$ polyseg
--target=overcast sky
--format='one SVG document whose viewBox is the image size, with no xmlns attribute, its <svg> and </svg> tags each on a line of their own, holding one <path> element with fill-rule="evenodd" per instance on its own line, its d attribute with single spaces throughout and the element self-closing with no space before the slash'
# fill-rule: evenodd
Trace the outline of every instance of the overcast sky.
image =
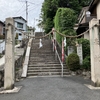
<svg viewBox="0 0 100 100">
<path fill-rule="evenodd" d="M 26 3 L 25 2 L 26 0 L 5 0 L 0 0 L 0 20 L 2 21 L 6 21 L 4 20 L 8 17 L 16 17 L 21 16 L 26 19 Z M 44 0 L 28 0 L 26 1 L 28 1 L 28 25 L 31 26 L 36 26 L 38 22 L 37 20 L 38 20 L 40 15 L 42 4 Z M 40 30 L 36 27 L 38 29 L 36 31 Z"/>
</svg>

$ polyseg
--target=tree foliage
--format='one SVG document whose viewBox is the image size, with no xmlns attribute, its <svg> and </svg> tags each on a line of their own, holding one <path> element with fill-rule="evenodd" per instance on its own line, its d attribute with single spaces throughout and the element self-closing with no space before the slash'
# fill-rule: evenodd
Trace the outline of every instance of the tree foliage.
<svg viewBox="0 0 100 100">
<path fill-rule="evenodd" d="M 44 2 L 42 6 L 42 10 L 41 14 L 43 27 L 46 33 L 47 33 L 51 30 L 54 25 L 53 21 L 57 8 L 55 4 L 53 4 L 55 3 L 51 1 L 53 0 L 44 0 Z"/>
<path fill-rule="evenodd" d="M 58 12 L 56 13 L 54 21 L 55 29 L 62 33 L 66 35 L 75 35 L 75 32 L 73 31 L 73 27 L 76 20 L 75 12 L 69 8 L 60 8 L 56 11 Z M 57 40 L 61 45 L 62 35 L 61 37 L 58 33 L 57 35 Z M 68 41 L 71 39 L 67 39 Z"/>
<path fill-rule="evenodd" d="M 43 27 L 46 33 L 48 33 L 54 25 L 53 19 L 54 21 L 54 16 L 56 15 L 56 11 L 57 11 L 59 7 L 65 8 L 69 8 L 74 10 L 75 11 L 75 15 L 78 15 L 80 11 L 83 6 L 87 6 L 91 0 L 44 0 L 44 2 L 42 6 L 41 14 L 42 22 L 41 22 L 43 25 Z M 49 23 L 51 24 L 48 24 Z"/>
</svg>

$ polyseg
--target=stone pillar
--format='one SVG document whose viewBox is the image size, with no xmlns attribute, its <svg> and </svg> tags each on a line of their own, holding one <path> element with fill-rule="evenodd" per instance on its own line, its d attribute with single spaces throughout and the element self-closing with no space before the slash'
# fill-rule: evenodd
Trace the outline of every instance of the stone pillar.
<svg viewBox="0 0 100 100">
<path fill-rule="evenodd" d="M 6 44 L 5 48 L 6 46 L 5 51 L 5 62 L 4 77 L 4 89 L 8 90 L 9 89 L 13 89 L 14 87 L 14 81 L 15 75 L 14 60 L 14 26 L 13 28 L 14 22 L 12 18 L 7 18 L 6 21 L 6 29 L 7 27 L 6 36 Z"/>
<path fill-rule="evenodd" d="M 100 40 L 99 27 L 96 25 L 94 25 L 99 23 L 99 20 L 98 20 L 94 18 L 94 19 L 91 20 L 89 24 L 89 28 L 91 28 L 90 30 L 90 42 L 91 56 L 91 77 L 92 85 L 96 86 L 100 86 Z M 94 27 L 92 28 L 90 27 Z"/>
<path fill-rule="evenodd" d="M 97 6 L 97 19 L 100 19 L 100 0 Z"/>
<path fill-rule="evenodd" d="M 80 61 L 81 66 L 82 65 L 83 59 L 83 55 L 82 48 L 82 44 L 79 44 L 77 47 L 77 56 L 78 54 Z"/>
<path fill-rule="evenodd" d="M 68 55 L 69 55 L 74 52 L 74 47 L 72 46 L 68 46 Z"/>
</svg>

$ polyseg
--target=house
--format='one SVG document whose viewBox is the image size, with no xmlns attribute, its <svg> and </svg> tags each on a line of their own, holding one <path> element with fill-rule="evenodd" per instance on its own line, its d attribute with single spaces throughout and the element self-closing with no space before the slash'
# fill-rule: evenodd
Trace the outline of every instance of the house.
<svg viewBox="0 0 100 100">
<path fill-rule="evenodd" d="M 92 3 L 91 1 L 90 6 L 88 10 L 92 13 L 92 14 L 97 16 L 97 19 L 100 19 L 100 0 L 92 0 Z"/>
<path fill-rule="evenodd" d="M 22 40 L 23 36 L 24 36 L 21 31 L 26 32 L 27 28 L 27 22 L 24 18 L 20 16 L 21 17 L 13 17 L 15 24 L 15 26 L 18 30 L 15 31 L 15 37 L 19 38 L 18 39 L 18 40 Z"/>
<path fill-rule="evenodd" d="M 5 25 L 4 22 L 0 21 L 0 35 L 4 35 L 5 31 L 4 30 Z"/>
<path fill-rule="evenodd" d="M 90 20 L 92 20 L 94 18 L 100 19 L 100 0 L 92 0 L 89 6 L 85 7 L 82 9 L 78 19 L 79 23 L 78 21 L 78 26 L 77 31 L 76 29 L 77 35 L 78 35 L 84 32 L 89 29 L 89 24 Z M 89 40 L 89 36 L 90 38 L 89 33 L 88 31 L 87 33 L 82 36 L 79 36 Z"/>
</svg>

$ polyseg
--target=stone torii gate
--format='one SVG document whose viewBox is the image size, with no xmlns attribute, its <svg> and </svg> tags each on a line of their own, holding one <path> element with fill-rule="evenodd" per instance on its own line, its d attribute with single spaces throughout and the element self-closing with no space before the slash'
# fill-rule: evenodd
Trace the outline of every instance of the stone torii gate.
<svg viewBox="0 0 100 100">
<path fill-rule="evenodd" d="M 6 37 L 6 43 L 5 58 L 5 69 L 4 73 L 5 71 L 4 78 L 4 89 L 13 89 L 14 87 L 15 74 L 14 61 L 14 26 L 13 28 L 14 23 L 13 18 L 7 18 L 6 21 L 7 32 Z M 94 86 L 100 86 L 100 28 L 99 24 L 100 24 L 98 19 L 92 19 L 89 24 L 90 30 L 90 39 L 91 55 L 91 80 Z"/>
</svg>

